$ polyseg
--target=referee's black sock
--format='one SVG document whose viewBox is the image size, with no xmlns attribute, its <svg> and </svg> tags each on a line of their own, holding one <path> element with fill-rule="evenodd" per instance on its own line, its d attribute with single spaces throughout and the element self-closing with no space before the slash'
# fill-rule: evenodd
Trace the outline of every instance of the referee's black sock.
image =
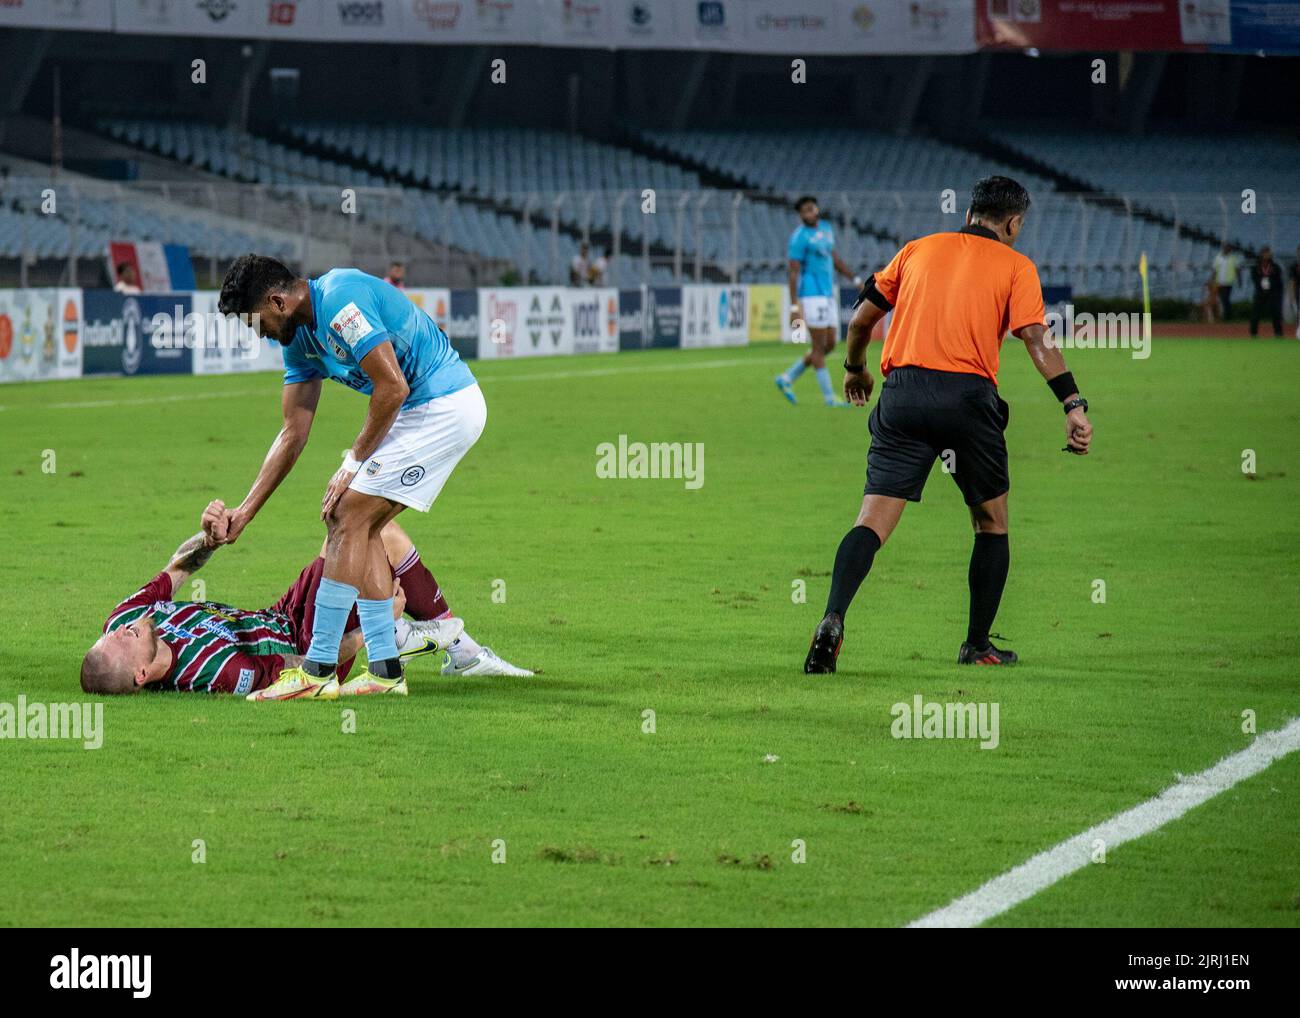
<svg viewBox="0 0 1300 1018">
<path fill-rule="evenodd" d="M 835 560 L 830 591 L 826 611 L 837 614 L 843 618 L 858 589 L 870 570 L 875 554 L 881 546 L 881 539 L 871 528 L 863 526 L 855 526 L 844 537 L 838 549 Z"/>
<path fill-rule="evenodd" d="M 1009 570 L 1009 544 L 1007 534 L 976 533 L 968 574 L 970 600 L 967 642 L 979 650 L 988 647 L 989 631 L 996 615 Z"/>
</svg>

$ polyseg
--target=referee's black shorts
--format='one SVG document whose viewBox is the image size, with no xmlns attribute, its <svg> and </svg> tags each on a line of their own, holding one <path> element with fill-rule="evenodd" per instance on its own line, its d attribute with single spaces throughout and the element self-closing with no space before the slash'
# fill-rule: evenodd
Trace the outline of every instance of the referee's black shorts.
<svg viewBox="0 0 1300 1018">
<path fill-rule="evenodd" d="M 1008 458 L 1004 435 L 1010 412 L 993 383 L 982 376 L 908 366 L 893 369 L 885 379 L 878 401 L 868 418 L 871 441 L 868 453 L 866 494 L 876 494 L 920 502 L 923 489 L 936 459 L 942 457 L 969 507 L 988 501 L 1009 491 Z"/>
</svg>

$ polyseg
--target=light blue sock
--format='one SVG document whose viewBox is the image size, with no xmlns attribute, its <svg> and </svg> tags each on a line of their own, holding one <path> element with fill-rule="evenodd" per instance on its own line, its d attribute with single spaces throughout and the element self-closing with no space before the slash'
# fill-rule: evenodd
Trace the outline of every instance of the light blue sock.
<svg viewBox="0 0 1300 1018">
<path fill-rule="evenodd" d="M 815 372 L 818 384 L 826 401 L 832 402 L 834 397 L 829 369 L 822 367 L 815 370 Z"/>
<path fill-rule="evenodd" d="M 398 654 L 395 635 L 393 598 L 382 600 L 358 599 L 356 603 L 369 661 L 373 663 L 397 658 Z"/>
<path fill-rule="evenodd" d="M 799 358 L 783 375 L 787 383 L 792 384 L 803 374 L 806 369 L 803 359 Z"/>
<path fill-rule="evenodd" d="M 315 598 L 315 612 L 312 630 L 312 639 L 306 655 L 307 659 L 318 664 L 337 664 L 339 646 L 358 590 L 350 585 L 322 577 Z"/>
</svg>

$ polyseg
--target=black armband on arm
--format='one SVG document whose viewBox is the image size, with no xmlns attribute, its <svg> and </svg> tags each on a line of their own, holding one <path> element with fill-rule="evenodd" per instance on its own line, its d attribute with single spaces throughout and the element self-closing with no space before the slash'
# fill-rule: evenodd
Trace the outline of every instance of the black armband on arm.
<svg viewBox="0 0 1300 1018">
<path fill-rule="evenodd" d="M 1078 391 L 1072 372 L 1067 371 L 1047 381 L 1049 386 L 1056 397 L 1062 403 L 1072 395 Z"/>
<path fill-rule="evenodd" d="M 863 287 L 853 305 L 854 310 L 860 306 L 865 299 L 877 307 L 886 312 L 891 311 L 894 305 L 887 300 L 875 286 L 874 272 L 865 282 Z"/>
</svg>

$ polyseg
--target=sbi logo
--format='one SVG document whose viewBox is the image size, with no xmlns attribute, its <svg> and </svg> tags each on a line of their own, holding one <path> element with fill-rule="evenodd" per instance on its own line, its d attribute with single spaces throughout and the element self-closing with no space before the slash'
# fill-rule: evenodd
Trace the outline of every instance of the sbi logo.
<svg viewBox="0 0 1300 1018">
<path fill-rule="evenodd" d="M 421 466 L 414 466 L 403 472 L 400 478 L 402 486 L 415 486 L 425 475 L 425 469 Z"/>
</svg>

